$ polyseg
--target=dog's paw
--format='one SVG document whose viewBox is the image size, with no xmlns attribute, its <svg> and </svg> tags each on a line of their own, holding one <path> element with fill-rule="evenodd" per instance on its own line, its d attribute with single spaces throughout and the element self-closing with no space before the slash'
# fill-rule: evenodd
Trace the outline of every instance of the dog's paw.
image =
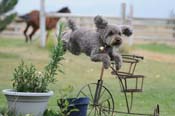
<svg viewBox="0 0 175 116">
<path fill-rule="evenodd" d="M 103 66 L 106 70 L 107 69 L 110 67 L 110 62 L 106 61 L 103 62 Z"/>
<path fill-rule="evenodd" d="M 107 69 L 110 67 L 110 57 L 108 55 L 104 55 L 106 56 L 103 56 L 102 60 L 103 64 L 103 66 L 106 70 Z"/>
<path fill-rule="evenodd" d="M 121 69 L 122 65 L 122 63 L 120 62 L 116 62 L 116 70 L 117 70 Z"/>
</svg>

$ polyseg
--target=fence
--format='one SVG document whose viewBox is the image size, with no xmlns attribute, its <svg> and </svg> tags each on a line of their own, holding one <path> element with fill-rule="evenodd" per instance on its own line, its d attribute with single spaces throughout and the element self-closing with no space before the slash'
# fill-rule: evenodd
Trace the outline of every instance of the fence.
<svg viewBox="0 0 175 116">
<path fill-rule="evenodd" d="M 170 19 L 149 18 L 139 18 L 133 17 L 134 11 L 133 12 L 133 7 L 131 4 L 130 8 L 129 17 L 126 16 L 126 3 L 122 3 L 121 6 L 121 12 L 122 10 L 121 16 L 122 18 L 110 16 L 106 16 L 105 18 L 107 19 L 109 23 L 121 25 L 119 24 L 128 24 L 132 26 L 134 31 L 134 35 L 131 37 L 134 39 L 142 40 L 157 41 L 171 41 L 169 42 L 175 41 L 175 38 L 173 38 L 173 34 L 175 35 L 174 29 L 173 31 L 173 27 L 175 27 L 175 23 L 173 26 L 169 26 L 167 23 Z M 73 14 L 63 14 L 49 13 L 45 13 L 45 1 L 43 0 L 41 0 L 40 8 L 40 17 L 41 31 L 40 29 L 41 37 L 41 46 L 45 47 L 45 18 L 46 16 L 51 17 L 68 17 L 73 19 L 77 24 L 78 25 L 82 27 L 93 28 L 95 28 L 93 20 L 94 16 L 85 16 Z M 0 34 L 12 35 L 16 34 L 16 35 L 24 33 L 20 30 L 23 30 L 24 26 L 24 24 L 18 24 L 14 22 L 9 26 L 5 32 L 4 32 Z"/>
<path fill-rule="evenodd" d="M 127 18 L 125 22 L 126 24 L 130 24 L 132 25 L 134 30 L 134 34 L 133 38 L 136 39 L 142 40 L 159 41 L 173 41 L 175 40 L 172 35 L 173 35 L 173 32 L 172 27 L 169 26 L 167 22 L 171 19 L 167 19 L 151 18 L 133 18 L 131 19 Z M 77 24 L 78 25 L 82 27 L 95 28 L 95 26 L 93 20 L 94 16 L 89 16 L 73 15 L 65 14 L 67 15 L 63 15 L 65 17 L 69 16 L 69 18 L 73 19 Z M 105 17 L 109 23 L 116 24 L 120 25 L 123 24 L 123 19 L 118 17 L 107 16 Z M 46 14 L 46 16 L 52 17 L 56 17 L 63 16 L 60 14 L 52 13 L 48 13 L 50 14 Z"/>
<path fill-rule="evenodd" d="M 142 40 L 159 41 L 175 41 L 175 38 L 173 38 L 173 31 L 172 27 L 170 27 L 167 23 L 169 19 L 162 19 L 138 18 L 133 18 L 132 20 L 132 24 L 134 32 L 134 34 L 133 38 L 136 39 Z M 90 28 L 95 28 L 95 26 L 93 22 L 93 16 L 75 16 L 73 15 L 69 17 L 71 18 L 76 22 L 78 26 Z M 2 34 L 9 35 L 22 35 L 25 25 L 24 23 L 19 23 L 13 22 L 12 24 L 8 26 L 7 30 L 2 33 Z M 110 23 L 114 24 L 118 24 L 118 25 L 122 24 L 122 19 L 118 17 L 105 17 L 108 21 Z M 54 14 L 50 13 L 52 14 L 48 14 L 48 16 L 57 17 L 57 14 Z M 131 23 L 128 19 L 126 22 L 127 23 Z"/>
</svg>

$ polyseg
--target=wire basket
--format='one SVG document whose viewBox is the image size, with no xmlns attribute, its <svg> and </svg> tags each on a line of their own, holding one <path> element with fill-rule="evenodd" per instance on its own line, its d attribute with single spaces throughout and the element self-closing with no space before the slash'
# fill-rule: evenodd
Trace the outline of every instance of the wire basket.
<svg viewBox="0 0 175 116">
<path fill-rule="evenodd" d="M 121 81 L 121 84 L 122 82 L 123 86 L 121 86 L 121 91 L 124 92 L 141 92 L 143 91 L 143 87 L 144 77 L 143 75 L 138 75 L 134 74 L 136 67 L 139 62 L 144 59 L 143 57 L 134 55 L 122 55 L 123 61 L 123 67 L 125 67 L 120 70 L 116 72 L 118 73 L 116 74 Z M 112 63 L 112 66 L 115 67 L 115 63 Z M 129 68 L 124 68 L 127 67 Z"/>
</svg>

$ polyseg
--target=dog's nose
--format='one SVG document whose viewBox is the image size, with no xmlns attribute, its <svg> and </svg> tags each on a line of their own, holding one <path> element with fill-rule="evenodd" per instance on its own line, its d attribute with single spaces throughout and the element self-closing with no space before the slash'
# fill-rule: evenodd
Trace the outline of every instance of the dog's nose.
<svg viewBox="0 0 175 116">
<path fill-rule="evenodd" d="M 120 42 L 121 40 L 122 39 L 117 39 L 116 42 Z"/>
<path fill-rule="evenodd" d="M 115 39 L 116 42 L 121 42 L 121 38 L 118 37 L 116 38 Z"/>
<path fill-rule="evenodd" d="M 122 43 L 122 39 L 118 37 L 117 37 L 113 40 L 112 45 L 120 45 Z"/>
</svg>

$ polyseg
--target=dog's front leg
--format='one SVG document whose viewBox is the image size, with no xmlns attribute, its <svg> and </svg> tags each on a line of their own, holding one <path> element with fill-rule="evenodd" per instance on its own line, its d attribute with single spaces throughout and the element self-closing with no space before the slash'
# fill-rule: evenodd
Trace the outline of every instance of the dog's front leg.
<svg viewBox="0 0 175 116">
<path fill-rule="evenodd" d="M 112 55 L 113 55 L 113 59 L 115 62 L 116 66 L 116 70 L 119 70 L 121 68 L 122 64 L 122 57 L 118 52 L 113 50 Z"/>
<path fill-rule="evenodd" d="M 99 53 L 98 51 L 94 50 L 91 52 L 91 56 L 90 56 L 92 61 L 97 62 L 98 62 L 102 61 L 103 63 L 103 65 L 105 69 L 109 68 L 110 64 L 110 58 L 108 54 L 104 53 Z"/>
</svg>

